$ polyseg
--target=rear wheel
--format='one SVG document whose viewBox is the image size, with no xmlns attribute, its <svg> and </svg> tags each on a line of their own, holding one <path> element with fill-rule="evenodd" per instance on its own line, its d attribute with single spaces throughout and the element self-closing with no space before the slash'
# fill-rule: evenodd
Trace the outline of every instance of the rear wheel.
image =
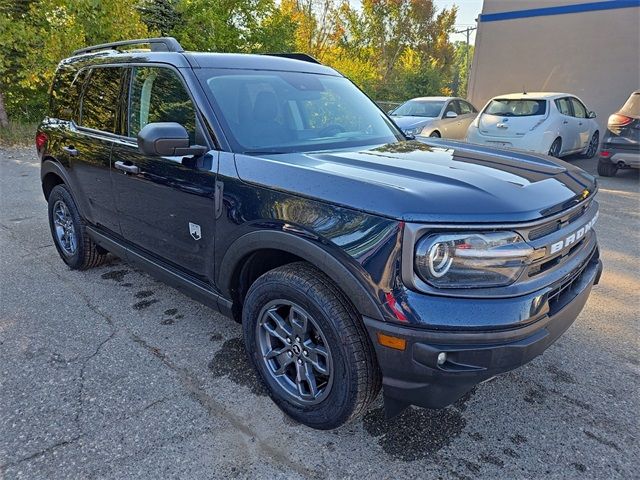
<svg viewBox="0 0 640 480">
<path fill-rule="evenodd" d="M 439 132 L 438 131 L 434 131 L 428 136 L 430 137 L 437 138 L 441 138 L 441 136 Z"/>
<path fill-rule="evenodd" d="M 560 137 L 559 137 L 554 140 L 549 150 L 548 155 L 554 157 L 559 158 L 562 146 L 562 141 Z"/>
<path fill-rule="evenodd" d="M 267 388 L 272 399 L 285 413 L 299 422 L 316 429 L 335 428 L 363 414 L 379 392 L 381 380 L 373 349 L 358 314 L 342 292 L 324 274 L 305 262 L 298 262 L 271 270 L 254 282 L 246 297 L 243 310 L 243 330 L 246 348 L 252 363 Z"/>
<path fill-rule="evenodd" d="M 599 160 L 597 171 L 600 176 L 609 177 L 614 176 L 617 172 L 618 166 L 608 161 Z"/>
<path fill-rule="evenodd" d="M 599 133 L 596 131 L 593 135 L 591 139 L 588 147 L 584 155 L 584 157 L 589 159 L 594 157 L 596 154 L 598 150 L 599 142 Z"/>
<path fill-rule="evenodd" d="M 106 259 L 107 251 L 96 245 L 86 232 L 85 223 L 80 216 L 78 209 L 70 193 L 64 184 L 58 184 L 51 190 L 48 200 L 48 213 L 50 227 L 55 246 L 62 260 L 72 269 L 83 270 L 98 266 Z"/>
</svg>

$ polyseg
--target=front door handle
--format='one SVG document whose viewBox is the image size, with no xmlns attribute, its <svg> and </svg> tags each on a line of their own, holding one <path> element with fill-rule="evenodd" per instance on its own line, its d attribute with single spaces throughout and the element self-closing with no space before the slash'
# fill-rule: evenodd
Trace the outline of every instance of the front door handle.
<svg viewBox="0 0 640 480">
<path fill-rule="evenodd" d="M 565 120 L 564 119 L 563 124 L 568 124 L 568 122 L 569 121 Z"/>
<path fill-rule="evenodd" d="M 137 174 L 140 170 L 138 166 L 132 165 L 128 165 L 121 161 L 116 161 L 114 165 L 116 169 L 118 169 L 123 171 L 127 173 L 133 173 Z"/>
<path fill-rule="evenodd" d="M 78 151 L 75 147 L 71 145 L 72 146 L 65 146 L 63 147 L 63 151 L 64 151 L 71 156 L 77 156 L 79 152 Z"/>
</svg>

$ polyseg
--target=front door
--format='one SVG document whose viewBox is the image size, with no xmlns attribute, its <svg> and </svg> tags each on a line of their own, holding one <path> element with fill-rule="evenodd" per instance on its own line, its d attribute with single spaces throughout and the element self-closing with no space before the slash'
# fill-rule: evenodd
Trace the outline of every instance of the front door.
<svg viewBox="0 0 640 480">
<path fill-rule="evenodd" d="M 442 138 L 462 138 L 461 132 L 462 128 L 462 121 L 459 117 L 459 107 L 456 100 L 451 100 L 448 104 L 443 113 L 442 119 L 438 122 L 442 125 Z M 447 113 L 454 112 L 457 116 L 453 118 L 447 118 Z"/>
<path fill-rule="evenodd" d="M 580 151 L 586 148 L 590 140 L 590 123 L 588 119 L 588 113 L 586 108 L 577 98 L 571 97 L 570 98 L 573 108 L 573 113 L 575 118 L 577 133 L 576 144 L 575 146 L 576 150 Z"/>
<path fill-rule="evenodd" d="M 164 67 L 136 67 L 132 69 L 127 119 L 124 135 L 114 143 L 112 155 L 112 176 L 123 237 L 141 249 L 181 270 L 205 281 L 212 279 L 215 220 L 215 193 L 218 153 L 212 150 L 201 158 L 185 157 L 148 157 L 138 150 L 136 138 L 138 131 L 150 122 L 177 122 L 184 126 L 189 133 L 192 144 L 207 145 L 208 141 L 203 137 L 195 106 L 180 76 L 175 70 Z"/>
</svg>

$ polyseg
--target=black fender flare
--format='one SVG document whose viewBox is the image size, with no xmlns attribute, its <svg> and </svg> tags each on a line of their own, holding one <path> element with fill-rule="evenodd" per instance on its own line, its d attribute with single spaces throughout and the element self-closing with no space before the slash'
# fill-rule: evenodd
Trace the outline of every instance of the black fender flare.
<svg viewBox="0 0 640 480">
<path fill-rule="evenodd" d="M 361 315 L 381 320 L 385 320 L 374 296 L 357 277 L 354 264 L 350 268 L 315 241 L 294 234 L 276 230 L 262 230 L 248 233 L 237 239 L 227 250 L 220 264 L 217 276 L 219 289 L 227 298 L 231 298 L 231 280 L 234 272 L 244 258 L 253 252 L 263 249 L 271 249 L 280 250 L 297 256 L 306 260 L 331 278 L 347 296 Z"/>
<path fill-rule="evenodd" d="M 84 203 L 78 199 L 74 192 L 73 182 L 70 177 L 67 171 L 61 163 L 49 156 L 42 161 L 40 174 L 41 178 L 41 183 L 43 194 L 46 196 L 44 189 L 44 180 L 47 174 L 53 173 L 62 179 L 63 183 L 67 186 L 70 193 L 75 202 L 80 214 L 83 218 L 87 218 L 86 213 L 86 209 Z"/>
</svg>

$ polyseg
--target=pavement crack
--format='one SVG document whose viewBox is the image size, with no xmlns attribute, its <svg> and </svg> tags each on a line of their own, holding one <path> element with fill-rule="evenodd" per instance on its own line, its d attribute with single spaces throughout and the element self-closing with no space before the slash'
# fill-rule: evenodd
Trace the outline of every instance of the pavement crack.
<svg viewBox="0 0 640 480">
<path fill-rule="evenodd" d="M 12 462 L 8 462 L 4 464 L 0 465 L 0 473 L 4 473 L 6 469 L 17 466 L 21 464 L 41 457 L 53 452 L 56 449 L 70 445 L 74 443 L 84 436 L 84 434 L 80 434 L 71 438 L 72 439 L 57 442 L 50 446 L 46 448 Z"/>
</svg>

